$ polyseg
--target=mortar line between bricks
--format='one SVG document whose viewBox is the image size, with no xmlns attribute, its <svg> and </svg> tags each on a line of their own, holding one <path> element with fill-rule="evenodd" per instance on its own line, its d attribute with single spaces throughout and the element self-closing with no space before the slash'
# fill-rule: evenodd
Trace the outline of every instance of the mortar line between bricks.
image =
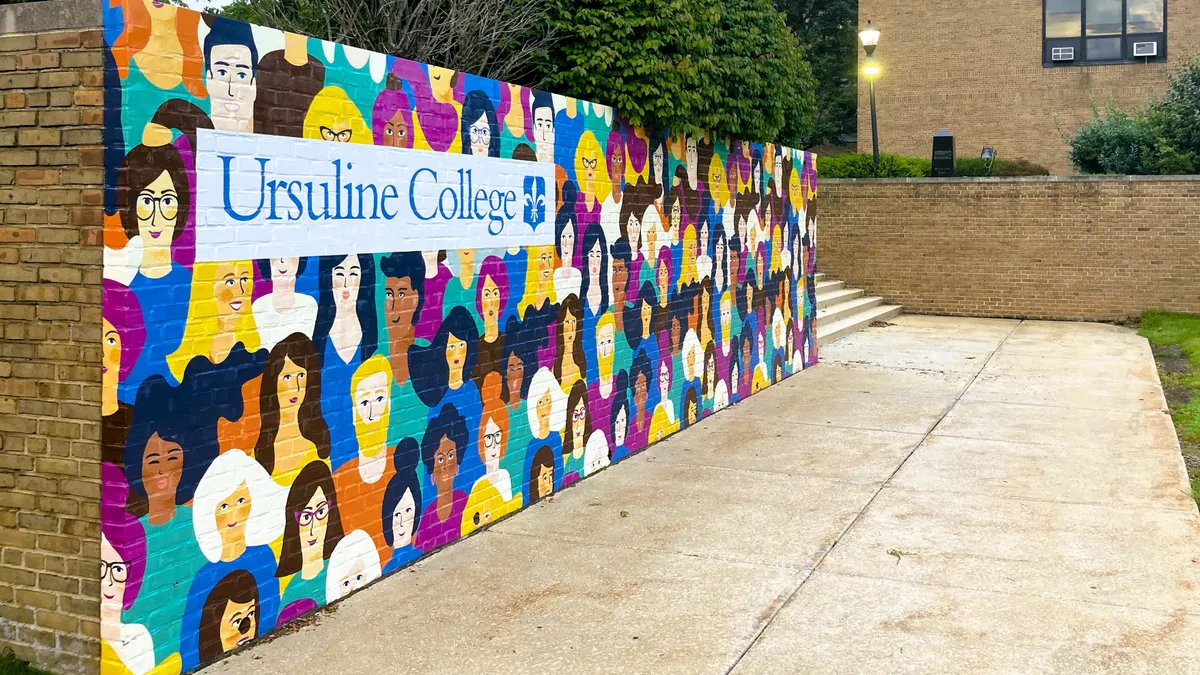
<svg viewBox="0 0 1200 675">
<path fill-rule="evenodd" d="M 798 583 L 783 601 L 776 606 L 747 644 L 724 671 L 724 675 L 730 675 L 737 667 L 783 610 L 792 602 L 813 575 L 820 570 L 826 559 L 841 541 L 856 525 L 883 491 L 890 486 L 894 478 L 916 451 L 920 449 L 944 419 L 958 404 L 962 396 L 1004 344 L 1024 321 L 1019 321 L 1011 329 L 989 354 L 963 390 L 956 396 L 952 405 L 947 408 L 923 436 L 921 441 L 910 450 L 886 479 L 879 486 L 860 510 L 819 558 L 811 570 L 804 570 L 798 577 Z"/>
</svg>

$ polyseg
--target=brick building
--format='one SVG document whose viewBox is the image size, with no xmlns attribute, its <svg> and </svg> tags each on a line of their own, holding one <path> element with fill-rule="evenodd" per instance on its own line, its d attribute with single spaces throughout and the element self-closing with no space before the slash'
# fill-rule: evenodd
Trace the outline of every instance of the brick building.
<svg viewBox="0 0 1200 675">
<path fill-rule="evenodd" d="M 1093 105 L 1136 109 L 1165 91 L 1169 75 L 1200 50 L 1200 3 L 1193 0 L 1018 0 L 1014 3 L 979 0 L 860 0 L 859 15 L 863 24 L 870 20 L 883 31 L 876 55 L 883 69 L 876 84 L 881 151 L 921 157 L 930 157 L 933 134 L 945 128 L 955 135 L 958 156 L 978 156 L 984 146 L 993 146 L 1002 158 L 1032 160 L 1059 174 L 1073 173 L 1068 154 L 1067 138 L 1092 116 Z M 868 147 L 872 132 L 866 78 L 860 78 L 858 139 L 862 148 Z"/>
</svg>

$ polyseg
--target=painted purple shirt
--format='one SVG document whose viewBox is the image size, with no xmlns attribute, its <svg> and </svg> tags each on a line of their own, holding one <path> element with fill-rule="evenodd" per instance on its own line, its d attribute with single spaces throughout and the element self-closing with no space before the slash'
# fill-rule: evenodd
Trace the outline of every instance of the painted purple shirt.
<svg viewBox="0 0 1200 675">
<path fill-rule="evenodd" d="M 443 305 L 447 286 L 453 275 L 448 267 L 443 263 L 439 263 L 437 273 L 434 277 L 425 279 L 423 304 L 421 310 L 420 316 L 414 330 L 415 339 L 431 341 L 435 336 L 443 318 Z"/>
<path fill-rule="evenodd" d="M 436 497 L 432 504 L 423 512 L 420 527 L 413 540 L 413 546 L 423 552 L 429 552 L 456 540 L 460 537 L 462 518 L 468 498 L 467 493 L 455 489 L 452 494 L 452 506 L 449 518 L 443 522 L 438 519 Z"/>
</svg>

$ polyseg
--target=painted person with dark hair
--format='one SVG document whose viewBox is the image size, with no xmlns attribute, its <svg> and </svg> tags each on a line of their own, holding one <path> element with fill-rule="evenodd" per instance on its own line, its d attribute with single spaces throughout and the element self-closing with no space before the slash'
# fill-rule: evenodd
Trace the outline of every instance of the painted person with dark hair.
<svg viewBox="0 0 1200 675">
<path fill-rule="evenodd" d="M 320 296 L 313 342 L 321 357 L 323 382 L 326 394 L 322 401 L 322 412 L 331 434 L 331 465 L 334 470 L 357 454 L 353 406 L 347 404 L 351 391 L 351 380 L 356 369 L 376 352 L 378 338 L 374 257 L 370 254 L 353 254 L 345 256 L 323 256 L 319 263 L 319 281 Z"/>
<path fill-rule="evenodd" d="M 556 464 L 553 451 L 549 446 L 540 446 L 532 456 L 528 473 L 529 477 L 527 494 L 529 495 L 529 505 L 534 504 L 549 496 L 554 492 L 557 481 L 556 472 Z"/>
<path fill-rule="evenodd" d="M 142 594 L 138 602 L 123 611 L 123 620 L 127 623 L 144 625 L 151 633 L 157 663 L 178 651 L 183 611 L 192 579 L 206 562 L 194 543 L 191 502 L 197 485 L 208 464 L 216 455 L 215 437 L 197 446 L 198 437 L 187 429 L 187 418 L 180 414 L 183 401 L 160 377 L 147 381 L 136 406 L 124 451 L 123 465 L 130 490 L 125 509 L 137 518 L 145 534 L 147 560 L 171 560 L 171 566 L 153 568 L 149 573 L 153 591 Z"/>
<path fill-rule="evenodd" d="M 476 90 L 467 93 L 462 105 L 461 131 L 462 139 L 462 154 L 496 157 L 500 157 L 500 131 L 497 116 L 492 102 L 484 92 Z"/>
<path fill-rule="evenodd" d="M 417 395 L 410 367 L 410 359 L 415 350 L 420 349 L 426 341 L 417 342 L 415 329 L 424 301 L 425 261 L 419 252 L 396 252 L 381 258 L 379 268 L 384 277 L 385 295 L 383 306 L 384 326 L 381 336 L 386 342 L 388 358 L 393 374 L 390 408 L 394 414 L 390 415 L 388 438 L 393 439 L 419 436 L 424 430 L 426 406 Z"/>
<path fill-rule="evenodd" d="M 471 378 L 476 363 L 479 337 L 476 322 L 465 307 L 458 306 L 451 309 L 443 321 L 429 346 L 416 349 L 410 357 L 417 396 L 428 407 L 427 420 L 431 425 L 447 406 L 454 408 L 465 421 L 467 436 L 460 448 L 457 457 L 465 485 L 470 485 L 483 473 L 477 454 L 477 431 L 482 408 L 481 396 L 478 387 Z"/>
<path fill-rule="evenodd" d="M 131 424 L 133 413 L 133 404 L 121 400 L 120 391 L 123 382 L 132 371 L 144 346 L 146 331 L 141 307 L 134 293 L 125 286 L 111 279 L 104 279 L 102 287 L 101 359 L 102 373 L 102 388 L 101 411 L 103 422 L 101 428 L 101 460 L 122 466 L 127 432 Z"/>
<path fill-rule="evenodd" d="M 259 407 L 262 423 L 254 451 L 255 458 L 277 483 L 290 485 L 302 468 L 314 461 L 328 463 L 331 451 L 330 431 L 321 413 L 322 389 L 321 361 L 311 341 L 301 333 L 293 333 L 275 346 L 268 357 L 260 386 Z"/>
<path fill-rule="evenodd" d="M 382 505 L 382 525 L 383 535 L 391 551 L 390 557 L 383 569 L 383 574 L 388 574 L 405 566 L 419 557 L 423 552 L 412 544 L 414 536 L 421 524 L 422 498 L 421 484 L 414 467 L 398 471 L 387 485 Z M 414 439 L 406 438 L 401 441 L 401 446 L 411 446 L 411 450 L 419 450 L 417 443 Z M 408 451 L 397 448 L 397 454 Z"/>
<path fill-rule="evenodd" d="M 191 201 L 188 176 L 180 153 L 172 144 L 159 146 L 138 145 L 127 154 L 118 172 L 118 203 L 124 233 L 130 240 L 126 247 L 141 247 L 140 264 L 128 283 L 143 311 L 146 330 L 145 346 L 134 367 L 122 383 L 121 392 L 123 400 L 131 400 L 144 380 L 155 374 L 173 378 L 167 365 L 167 357 L 180 346 L 189 309 L 187 299 L 179 297 L 180 289 L 190 288 L 192 276 L 189 270 L 173 260 L 173 245 L 183 234 L 188 223 Z"/>
<path fill-rule="evenodd" d="M 578 481 L 584 474 L 584 451 L 586 442 L 593 430 L 591 418 L 588 411 L 587 386 L 585 380 L 578 380 L 569 389 L 565 421 L 566 426 L 563 435 L 563 466 L 564 470 L 563 483 L 564 487 Z"/>
<path fill-rule="evenodd" d="M 275 576 L 281 580 L 291 577 L 281 597 L 278 625 L 326 604 L 326 580 L 329 558 L 344 535 L 337 495 L 328 464 L 314 460 L 299 471 L 287 497 L 282 548 Z"/>
<path fill-rule="evenodd" d="M 429 552 L 458 539 L 468 496 L 466 492 L 454 488 L 463 454 L 467 452 L 468 424 L 451 403 L 443 406 L 440 413 L 430 421 L 421 444 L 421 454 L 423 464 L 435 491 L 434 499 L 421 515 L 419 528 L 412 544 L 423 552 Z"/>
<path fill-rule="evenodd" d="M 479 342 L 479 353 L 471 376 L 481 391 L 485 376 L 492 372 L 498 373 L 503 369 L 502 358 L 506 337 L 501 328 L 501 318 L 508 299 L 509 290 L 508 275 L 502 259 L 491 254 L 485 258 L 481 264 L 475 289 L 474 306 L 483 322 L 483 334 Z"/>
<path fill-rule="evenodd" d="M 258 637 L 259 633 L 261 609 L 259 605 L 258 587 L 253 575 L 245 570 L 234 570 L 214 585 L 204 602 L 199 627 L 199 663 L 208 663 L 226 653 L 244 645 Z"/>
<path fill-rule="evenodd" d="M 298 138 L 302 136 L 304 120 L 312 102 L 325 85 L 325 65 L 320 59 L 308 53 L 308 37 L 290 32 L 283 32 L 284 48 L 263 55 L 254 74 L 257 85 L 254 103 L 254 131 L 258 133 Z"/>
<path fill-rule="evenodd" d="M 589 363 L 593 363 L 596 355 L 595 332 L 598 319 L 609 311 L 609 250 L 605 233 L 599 224 L 593 223 L 588 226 L 584 233 L 582 252 L 584 264 L 582 283 L 579 297 L 583 306 L 582 329 L 585 360 Z"/>
<path fill-rule="evenodd" d="M 210 117 L 216 129 L 229 131 L 254 132 L 254 110 L 257 94 L 256 79 L 258 54 L 250 24 L 216 16 L 204 41 L 205 73 L 205 82 L 211 105 Z"/>
<path fill-rule="evenodd" d="M 631 453 L 646 447 L 649 438 L 652 406 L 651 389 L 654 385 L 654 376 L 650 358 L 644 350 L 639 350 L 634 358 L 631 371 L 630 380 L 633 412 L 625 444 Z"/>
<path fill-rule="evenodd" d="M 627 441 L 629 429 L 629 422 L 631 418 L 628 393 L 629 379 L 626 371 L 622 370 L 616 376 L 616 389 L 614 394 L 609 417 L 612 439 L 610 450 L 610 462 L 616 462 L 628 455 Z"/>
<path fill-rule="evenodd" d="M 556 378 L 564 389 L 569 391 L 574 382 L 587 379 L 588 363 L 585 355 L 582 332 L 584 328 L 581 305 L 578 298 L 573 294 L 567 296 L 560 306 L 557 323 L 557 349 L 554 372 Z"/>
</svg>

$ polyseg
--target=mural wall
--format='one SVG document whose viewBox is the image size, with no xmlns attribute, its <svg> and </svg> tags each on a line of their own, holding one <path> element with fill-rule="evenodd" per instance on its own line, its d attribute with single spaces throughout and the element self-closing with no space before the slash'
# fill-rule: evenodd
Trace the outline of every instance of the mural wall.
<svg viewBox="0 0 1200 675">
<path fill-rule="evenodd" d="M 106 199 L 103 360 L 102 645 L 104 672 L 178 672 L 193 669 L 610 465 L 814 363 L 815 156 L 784 147 L 632 128 L 604 106 L 202 14 L 150 0 L 106 1 Z"/>
</svg>

